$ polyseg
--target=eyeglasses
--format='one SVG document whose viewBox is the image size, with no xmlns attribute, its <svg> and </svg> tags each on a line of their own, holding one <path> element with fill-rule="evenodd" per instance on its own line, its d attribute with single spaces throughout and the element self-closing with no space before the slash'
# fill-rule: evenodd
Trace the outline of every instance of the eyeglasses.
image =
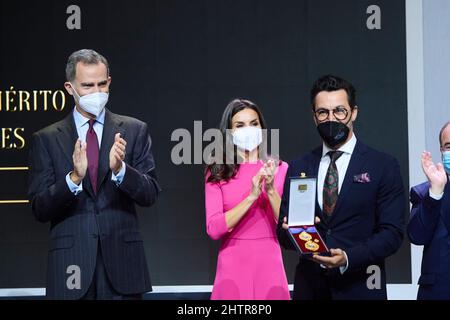
<svg viewBox="0 0 450 320">
<path fill-rule="evenodd" d="M 323 108 L 320 108 L 314 112 L 316 119 L 320 122 L 327 120 L 329 117 L 330 112 L 332 112 L 335 119 L 340 120 L 340 121 L 346 119 L 349 111 L 342 106 L 339 106 L 331 110 Z"/>
</svg>

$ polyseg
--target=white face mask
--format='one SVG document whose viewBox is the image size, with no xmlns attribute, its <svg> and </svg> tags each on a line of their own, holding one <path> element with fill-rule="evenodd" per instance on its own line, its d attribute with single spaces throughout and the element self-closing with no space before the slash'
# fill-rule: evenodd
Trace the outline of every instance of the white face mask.
<svg viewBox="0 0 450 320">
<path fill-rule="evenodd" d="M 77 92 L 74 88 L 72 84 L 70 84 L 75 94 L 74 97 L 77 102 L 78 99 L 78 103 L 83 110 L 97 117 L 98 117 L 103 110 L 105 106 L 108 101 L 109 94 L 102 92 L 98 92 L 81 96 Z"/>
<path fill-rule="evenodd" d="M 257 127 L 250 126 L 236 129 L 233 134 L 233 143 L 238 147 L 244 150 L 251 151 L 255 150 L 262 142 L 262 129 Z"/>
</svg>

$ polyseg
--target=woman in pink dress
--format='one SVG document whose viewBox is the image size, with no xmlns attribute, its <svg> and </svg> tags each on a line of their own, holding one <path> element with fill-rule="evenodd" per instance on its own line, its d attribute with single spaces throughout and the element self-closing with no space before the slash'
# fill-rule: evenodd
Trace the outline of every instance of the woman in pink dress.
<svg viewBox="0 0 450 320">
<path fill-rule="evenodd" d="M 235 99 L 228 105 L 223 115 L 220 128 L 224 137 L 228 135 L 234 146 L 224 150 L 235 150 L 231 158 L 229 154 L 212 154 L 212 160 L 206 170 L 205 194 L 207 234 L 214 240 L 221 240 L 217 264 L 217 269 L 211 299 L 218 300 L 273 300 L 290 299 L 289 291 L 280 248 L 276 234 L 276 228 L 284 182 L 288 166 L 285 162 L 269 160 L 263 154 L 263 140 L 262 129 L 266 129 L 265 121 L 258 107 L 248 100 Z"/>
</svg>

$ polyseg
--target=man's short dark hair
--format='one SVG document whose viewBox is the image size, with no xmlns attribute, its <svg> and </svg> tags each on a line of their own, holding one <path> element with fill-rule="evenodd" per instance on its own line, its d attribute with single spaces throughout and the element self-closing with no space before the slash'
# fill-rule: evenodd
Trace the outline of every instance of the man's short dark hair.
<svg viewBox="0 0 450 320">
<path fill-rule="evenodd" d="M 448 121 L 448 123 L 447 121 L 441 129 L 439 134 L 439 138 L 440 146 L 443 147 L 443 146 L 442 143 L 443 145 L 442 136 L 444 131 L 447 127 L 448 126 L 450 125 L 450 121 Z"/>
<path fill-rule="evenodd" d="M 315 110 L 315 99 L 318 94 L 323 91 L 331 92 L 333 91 L 337 91 L 342 89 L 346 91 L 347 95 L 348 102 L 352 111 L 356 105 L 356 91 L 351 83 L 343 79 L 336 76 L 330 75 L 325 75 L 316 80 L 314 83 L 310 93 L 311 103 L 313 111 Z"/>
<path fill-rule="evenodd" d="M 108 62 L 104 56 L 95 51 L 91 49 L 82 49 L 72 53 L 68 59 L 66 66 L 66 78 L 68 82 L 72 82 L 76 76 L 76 67 L 79 62 L 86 64 L 97 64 L 102 63 L 106 66 L 107 70 L 107 74 L 109 77 L 109 66 Z"/>
</svg>

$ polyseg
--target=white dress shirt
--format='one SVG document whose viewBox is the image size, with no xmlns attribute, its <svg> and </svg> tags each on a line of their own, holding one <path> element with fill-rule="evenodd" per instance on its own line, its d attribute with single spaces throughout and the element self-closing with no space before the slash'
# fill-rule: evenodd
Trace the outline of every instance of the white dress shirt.
<svg viewBox="0 0 450 320">
<path fill-rule="evenodd" d="M 431 190 L 431 187 L 429 190 L 429 194 L 432 199 L 433 197 L 433 199 L 438 201 L 442 199 L 444 193 L 442 191 L 442 193 L 438 195 L 433 193 Z"/>
</svg>

